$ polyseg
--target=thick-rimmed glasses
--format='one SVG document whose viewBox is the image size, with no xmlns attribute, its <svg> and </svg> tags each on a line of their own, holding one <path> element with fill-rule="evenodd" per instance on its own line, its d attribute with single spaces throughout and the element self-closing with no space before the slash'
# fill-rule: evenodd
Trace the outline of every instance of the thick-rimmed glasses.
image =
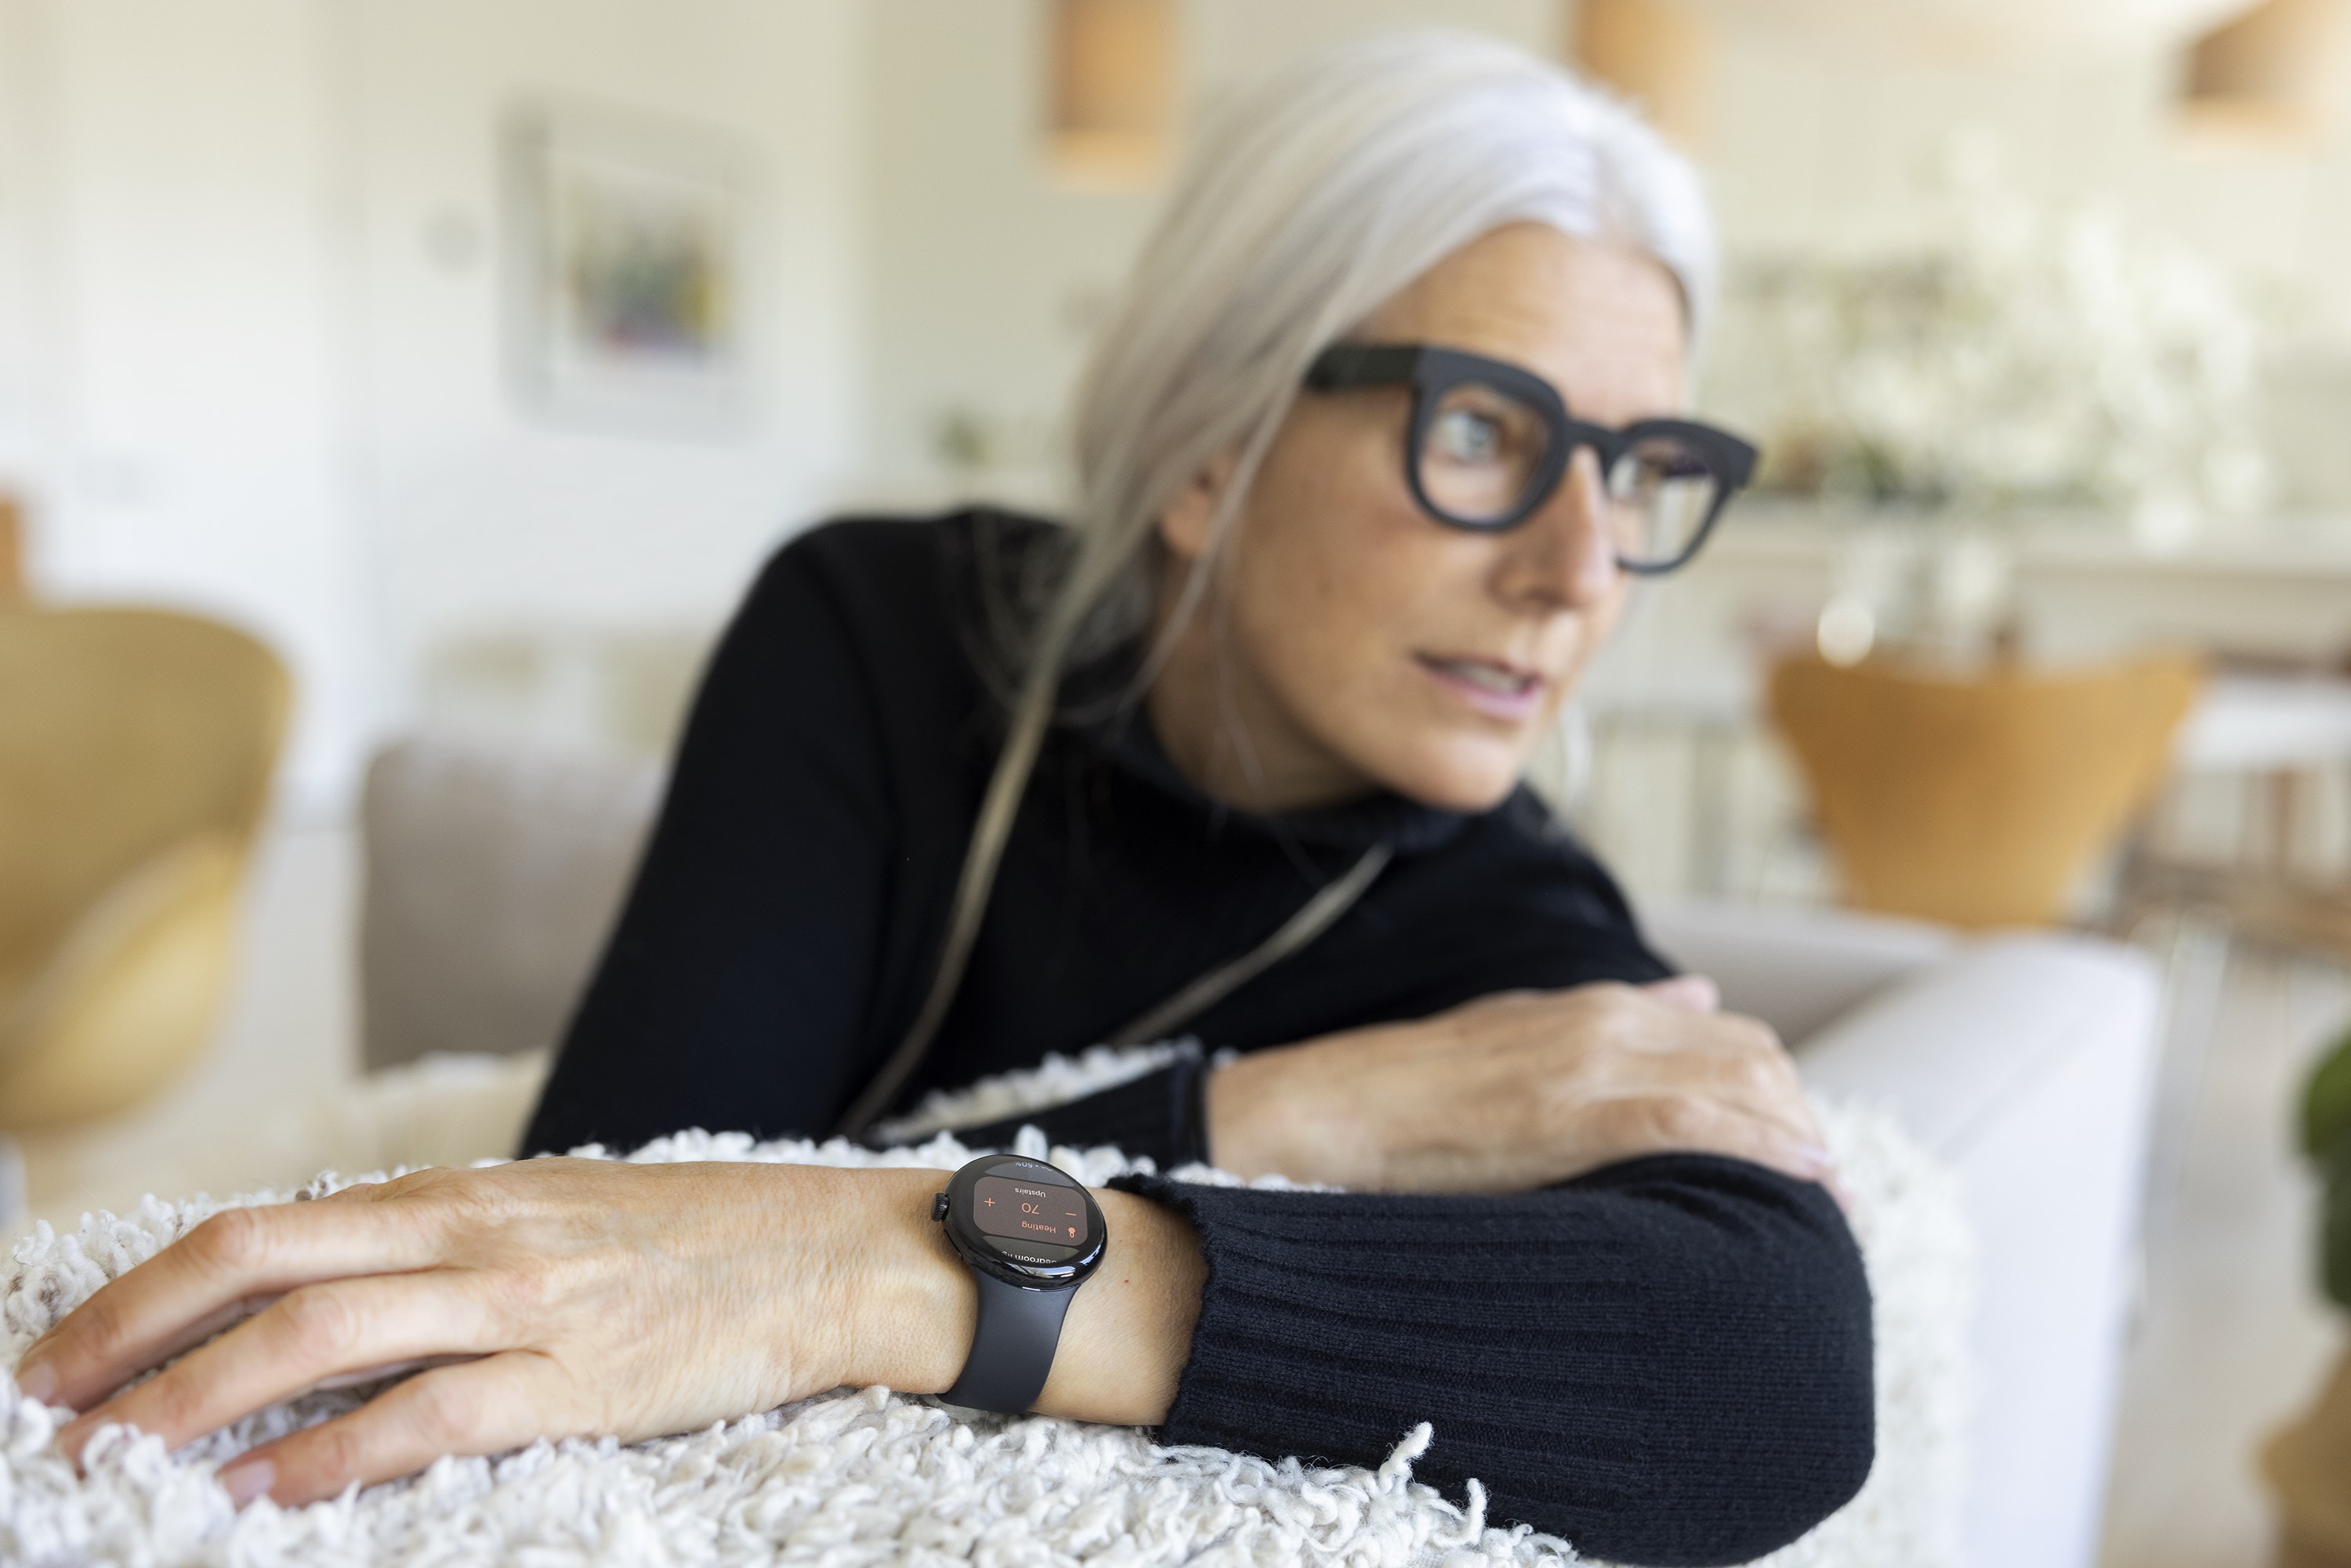
<svg viewBox="0 0 2351 1568">
<path fill-rule="evenodd" d="M 1409 384 L 1413 397 L 1405 449 L 1407 483 L 1418 504 L 1437 521 L 1463 529 L 1492 533 L 1515 528 L 1545 504 L 1556 490 L 1577 447 L 1592 447 L 1600 463 L 1608 527 L 1620 567 L 1635 573 L 1664 573 L 1686 562 L 1703 542 L 1732 495 L 1750 479 L 1758 455 L 1756 448 L 1728 432 L 1699 423 L 1670 419 L 1644 420 L 1618 429 L 1576 421 L 1551 383 L 1525 369 L 1469 352 L 1421 344 L 1340 344 L 1322 351 L 1307 372 L 1305 385 L 1318 391 Z"/>
</svg>

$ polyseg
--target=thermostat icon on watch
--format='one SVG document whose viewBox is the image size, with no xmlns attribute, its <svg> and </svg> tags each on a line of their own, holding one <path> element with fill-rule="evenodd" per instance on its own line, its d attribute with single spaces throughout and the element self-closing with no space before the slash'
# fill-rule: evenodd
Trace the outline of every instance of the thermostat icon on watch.
<svg viewBox="0 0 2351 1568">
<path fill-rule="evenodd" d="M 977 1326 L 962 1375 L 942 1397 L 955 1405 L 1007 1413 L 1023 1413 L 1032 1406 L 1049 1375 L 1071 1294 L 1097 1270 L 1105 1250 L 1106 1233 L 1102 1213 L 1084 1186 L 1050 1164 L 1017 1155 L 990 1155 L 963 1166 L 934 1200 L 933 1218 L 942 1223 L 951 1245 L 972 1272 L 978 1292 Z"/>
</svg>

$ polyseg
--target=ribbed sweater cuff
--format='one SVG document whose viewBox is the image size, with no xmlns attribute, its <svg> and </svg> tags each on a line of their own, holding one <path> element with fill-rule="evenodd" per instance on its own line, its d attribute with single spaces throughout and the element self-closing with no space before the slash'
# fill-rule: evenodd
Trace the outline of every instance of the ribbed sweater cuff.
<svg viewBox="0 0 2351 1568">
<path fill-rule="evenodd" d="M 1193 1222 L 1209 1270 L 1189 1359 L 1161 1436 L 1169 1444 L 1199 1444 L 1358 1465 L 1377 1465 L 1429 1410 L 1414 1408 L 1434 1366 L 1451 1359 L 1453 1335 L 1438 1328 L 1401 1362 L 1362 1354 L 1365 1339 L 1386 1339 L 1407 1325 L 1391 1321 L 1384 1334 L 1373 1320 L 1396 1313 L 1396 1283 L 1421 1285 L 1420 1307 L 1440 1321 L 1459 1312 L 1458 1283 L 1384 1278 L 1368 1291 L 1366 1275 L 1384 1274 L 1379 1260 L 1389 1249 L 1366 1232 L 1394 1227 L 1393 1199 L 1195 1185 L 1158 1176 L 1121 1176 L 1108 1185 L 1171 1206 Z"/>
<path fill-rule="evenodd" d="M 1170 1206 L 1192 1221 L 1208 1270 L 1189 1357 L 1162 1430 L 1163 1441 L 1376 1467 L 1421 1419 L 1435 1424 L 1436 1443 L 1415 1465 L 1416 1478 L 1452 1490 L 1474 1475 L 1487 1486 L 1494 1516 L 1560 1533 L 1598 1558 L 1660 1564 L 1742 1563 L 1784 1544 L 1851 1497 L 1869 1470 L 1873 1446 L 1870 1303 L 1858 1252 L 1836 1207 L 1820 1188 L 1732 1160 L 1676 1154 L 1627 1162 L 1537 1194 L 1452 1197 L 1280 1191 L 1122 1176 L 1111 1185 Z"/>
</svg>

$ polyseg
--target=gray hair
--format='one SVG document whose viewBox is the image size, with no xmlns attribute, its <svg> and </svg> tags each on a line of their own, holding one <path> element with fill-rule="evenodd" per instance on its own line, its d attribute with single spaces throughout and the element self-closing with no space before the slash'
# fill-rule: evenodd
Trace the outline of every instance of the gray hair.
<svg viewBox="0 0 2351 1568">
<path fill-rule="evenodd" d="M 1524 221 L 1646 252 L 1679 281 L 1695 341 L 1713 285 L 1712 229 L 1697 172 L 1625 106 L 1562 69 L 1515 47 L 1462 33 L 1416 32 L 1382 36 L 1324 49 L 1276 74 L 1217 119 L 1188 161 L 1077 390 L 1073 419 L 1078 481 L 1071 553 L 1028 651 L 1009 731 L 967 852 L 934 988 L 906 1039 L 846 1119 L 854 1131 L 890 1103 L 943 1019 L 975 939 L 995 870 L 1069 664 L 1147 627 L 1165 563 L 1155 524 L 1165 506 L 1222 454 L 1235 459 L 1207 554 L 1186 580 L 1184 613 L 1194 609 L 1254 476 L 1314 357 L 1444 257 L 1490 230 Z"/>
</svg>

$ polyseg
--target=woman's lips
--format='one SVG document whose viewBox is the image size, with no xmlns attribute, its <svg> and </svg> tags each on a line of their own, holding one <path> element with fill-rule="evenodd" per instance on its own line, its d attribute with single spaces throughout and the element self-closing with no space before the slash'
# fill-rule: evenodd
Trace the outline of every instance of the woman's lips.
<svg viewBox="0 0 2351 1568">
<path fill-rule="evenodd" d="M 1510 723 L 1523 723 L 1540 714 L 1547 684 L 1541 674 L 1500 662 L 1417 653 L 1415 659 L 1444 687 L 1479 713 Z"/>
</svg>

